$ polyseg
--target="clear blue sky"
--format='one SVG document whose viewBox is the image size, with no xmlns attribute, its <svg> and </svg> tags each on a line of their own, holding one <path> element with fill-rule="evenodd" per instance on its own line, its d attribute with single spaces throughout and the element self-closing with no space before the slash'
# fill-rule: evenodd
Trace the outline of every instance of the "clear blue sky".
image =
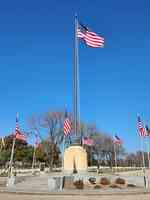
<svg viewBox="0 0 150 200">
<path fill-rule="evenodd" d="M 96 0 L 91 1 L 85 0 L 80 1 L 66 0 L 60 1 L 39 0 L 26 1 L 14 0 L 1 1 L 0 10 L 0 114 L 0 136 L 9 134 L 15 126 L 15 115 L 18 110 L 20 113 L 20 119 L 22 126 L 26 127 L 26 119 L 30 116 L 35 113 L 39 114 L 48 110 L 64 109 L 65 104 L 69 105 L 67 110 L 72 111 L 72 77 L 74 32 L 74 13 L 77 12 L 81 21 L 96 32 L 101 34 L 105 39 L 105 49 L 96 49 L 88 48 L 81 44 L 79 49 L 80 63 L 81 109 L 81 119 L 87 122 L 96 123 L 100 130 L 113 134 L 117 133 L 124 140 L 125 146 L 128 151 L 135 151 L 138 147 L 136 127 L 136 116 L 138 112 L 150 127 L 150 56 L 150 11 L 149 13 L 150 4 L 149 0 L 138 1 L 136 0 L 117 1 L 111 0 L 102 1 Z"/>
</svg>

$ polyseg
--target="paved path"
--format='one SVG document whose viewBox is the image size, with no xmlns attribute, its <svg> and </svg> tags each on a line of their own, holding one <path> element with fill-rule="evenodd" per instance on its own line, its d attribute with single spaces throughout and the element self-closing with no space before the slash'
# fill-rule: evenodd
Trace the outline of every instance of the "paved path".
<svg viewBox="0 0 150 200">
<path fill-rule="evenodd" d="M 123 200 L 150 200 L 150 194 L 149 194 L 127 195 L 121 196 L 123 195 L 114 195 L 94 196 L 81 196 L 83 195 L 76 196 L 68 195 L 66 196 L 62 195 L 54 195 L 56 196 L 50 195 L 32 195 L 14 194 L 0 193 L 0 199 L 3 200 L 36 200 L 71 200 L 90 200 Z"/>
</svg>

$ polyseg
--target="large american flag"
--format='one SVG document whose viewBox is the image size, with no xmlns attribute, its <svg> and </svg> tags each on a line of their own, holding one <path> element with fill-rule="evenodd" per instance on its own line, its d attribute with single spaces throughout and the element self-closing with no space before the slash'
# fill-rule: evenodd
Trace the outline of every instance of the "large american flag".
<svg viewBox="0 0 150 200">
<path fill-rule="evenodd" d="M 104 38 L 98 35 L 94 32 L 90 31 L 87 27 L 81 24 L 78 24 L 77 32 L 76 35 L 77 33 L 77 38 L 78 38 L 82 40 L 90 47 L 96 48 L 100 47 L 104 47 Z"/>
<path fill-rule="evenodd" d="M 15 134 L 15 138 L 19 140 L 26 141 L 26 136 L 25 135 L 21 133 L 19 126 L 18 114 L 17 113 L 16 119 L 16 123 Z"/>
<path fill-rule="evenodd" d="M 139 115 L 137 119 L 138 121 L 138 125 L 137 123 L 139 135 L 142 136 L 146 136 L 146 132 L 143 124 L 140 117 Z"/>
<path fill-rule="evenodd" d="M 71 123 L 68 117 L 67 111 L 65 111 L 65 115 L 64 126 L 64 135 L 66 136 L 71 133 L 71 129 L 72 129 Z"/>
</svg>

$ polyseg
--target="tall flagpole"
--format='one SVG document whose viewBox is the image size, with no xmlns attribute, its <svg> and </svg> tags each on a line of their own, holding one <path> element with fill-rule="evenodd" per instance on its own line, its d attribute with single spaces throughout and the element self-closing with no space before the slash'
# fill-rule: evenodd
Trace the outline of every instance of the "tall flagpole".
<svg viewBox="0 0 150 200">
<path fill-rule="evenodd" d="M 77 33 L 78 23 L 77 14 L 75 14 L 75 39 L 74 54 L 74 62 L 73 77 L 73 99 L 74 115 L 74 126 L 75 136 L 77 136 L 77 130 L 78 114 L 78 42 Z"/>
</svg>

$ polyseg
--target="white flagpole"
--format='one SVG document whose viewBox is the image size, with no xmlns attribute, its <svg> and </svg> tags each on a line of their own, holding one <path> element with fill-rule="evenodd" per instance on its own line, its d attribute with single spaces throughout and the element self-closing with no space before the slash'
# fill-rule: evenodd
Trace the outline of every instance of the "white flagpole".
<svg viewBox="0 0 150 200">
<path fill-rule="evenodd" d="M 115 166 L 115 171 L 117 171 L 117 161 L 116 148 L 116 144 L 114 142 L 114 154 Z"/>
<path fill-rule="evenodd" d="M 11 156 L 10 160 L 9 165 L 8 177 L 11 177 L 13 172 L 12 168 L 14 153 L 14 151 L 16 139 L 16 127 L 15 129 L 15 135 L 12 136 L 14 136 L 13 141 L 13 143 L 11 152 Z M 19 118 L 19 114 L 17 111 L 16 116 L 16 124 Z"/>
<path fill-rule="evenodd" d="M 34 147 L 33 155 L 32 166 L 32 175 L 34 171 L 35 161 L 36 149 L 36 148 L 35 144 Z"/>
<path fill-rule="evenodd" d="M 64 159 L 65 147 L 65 134 L 63 137 L 63 144 L 62 157 L 62 169 L 64 172 Z"/>
<path fill-rule="evenodd" d="M 77 35 L 78 21 L 76 13 L 75 16 L 75 40 L 74 55 L 74 62 L 73 77 L 73 93 L 74 99 L 73 97 L 74 113 L 74 126 L 75 136 L 77 136 L 77 132 L 78 130 L 77 131 L 78 127 L 77 129 L 78 115 L 78 91 L 79 93 L 78 88 L 79 81 L 78 76 L 78 40 Z"/>
<path fill-rule="evenodd" d="M 147 146 L 146 144 L 147 148 L 147 153 L 148 165 L 148 169 L 150 169 L 150 158 L 149 145 L 149 138 L 150 137 L 146 138 L 146 142 Z"/>
<path fill-rule="evenodd" d="M 10 160 L 9 165 L 8 177 L 11 177 L 12 175 L 13 170 L 12 169 L 13 159 L 14 155 L 14 151 L 16 139 L 14 136 L 13 141 L 13 143 L 11 152 L 11 156 Z"/>
<path fill-rule="evenodd" d="M 143 138 L 142 136 L 140 142 L 141 140 L 141 147 L 142 157 L 142 161 L 143 165 L 142 166 L 144 172 L 145 167 L 145 163 L 144 150 L 144 143 Z"/>
<path fill-rule="evenodd" d="M 140 133 L 138 133 L 140 137 L 140 147 L 142 155 L 142 166 L 141 166 L 144 172 L 145 170 L 145 163 L 144 150 L 144 145 L 143 138 L 145 135 L 145 130 L 144 126 L 140 119 L 138 119 L 138 124 L 139 122 L 141 127 L 142 126 L 143 129 L 144 128 L 144 136 L 143 133 L 142 134 L 140 130 L 139 131 L 139 123 L 138 125 L 138 132 Z M 137 118 L 141 118 L 139 116 L 141 115 L 137 114 Z M 142 125 L 141 124 L 142 123 Z M 143 130 L 142 131 L 143 132 Z"/>
<path fill-rule="evenodd" d="M 150 147 L 149 136 L 148 139 L 148 154 L 149 166 L 149 170 L 150 168 Z"/>
</svg>

